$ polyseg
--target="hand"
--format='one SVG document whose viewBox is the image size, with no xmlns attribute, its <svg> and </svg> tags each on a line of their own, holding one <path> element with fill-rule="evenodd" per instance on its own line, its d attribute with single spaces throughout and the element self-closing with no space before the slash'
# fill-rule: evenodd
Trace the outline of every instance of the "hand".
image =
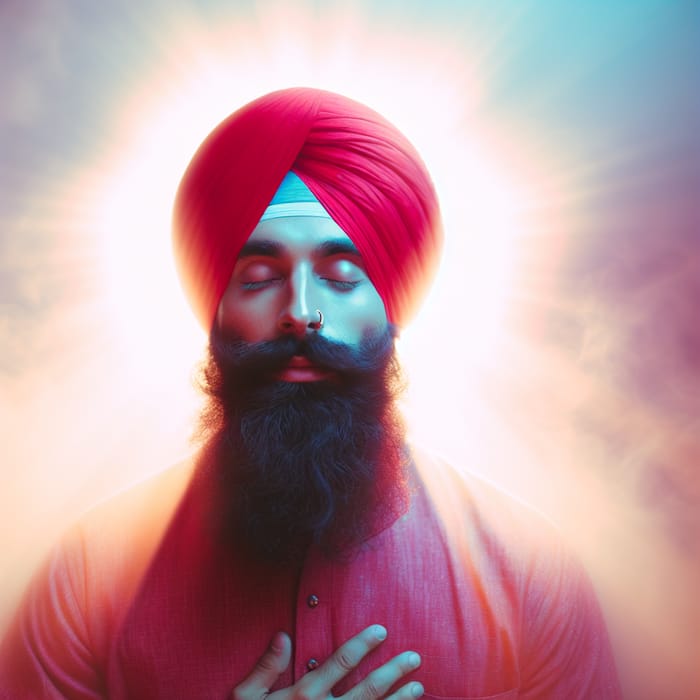
<svg viewBox="0 0 700 700">
<path fill-rule="evenodd" d="M 291 641 L 288 635 L 280 632 L 275 635 L 269 647 L 257 663 L 252 673 L 232 691 L 231 700 L 328 700 L 332 699 L 331 688 L 358 665 L 363 658 L 386 638 L 386 629 L 378 624 L 367 628 L 340 646 L 329 659 L 313 671 L 306 674 L 294 685 L 272 693 L 268 691 L 290 664 L 291 656 Z M 345 700 L 376 700 L 384 697 L 385 693 L 402 677 L 420 666 L 420 657 L 414 652 L 407 651 L 400 654 L 373 671 L 341 697 Z M 423 686 L 417 682 L 408 682 L 391 695 L 386 700 L 414 700 L 423 694 Z"/>
</svg>

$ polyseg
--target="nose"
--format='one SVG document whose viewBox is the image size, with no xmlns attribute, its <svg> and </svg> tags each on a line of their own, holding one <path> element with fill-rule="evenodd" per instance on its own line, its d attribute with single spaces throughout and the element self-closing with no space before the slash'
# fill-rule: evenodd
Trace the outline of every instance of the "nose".
<svg viewBox="0 0 700 700">
<path fill-rule="evenodd" d="M 291 282 L 288 302 L 280 315 L 278 325 L 280 332 L 287 334 L 292 334 L 302 337 L 308 332 L 320 330 L 323 324 L 323 315 L 310 298 L 311 285 L 307 275 L 295 275 Z"/>
</svg>

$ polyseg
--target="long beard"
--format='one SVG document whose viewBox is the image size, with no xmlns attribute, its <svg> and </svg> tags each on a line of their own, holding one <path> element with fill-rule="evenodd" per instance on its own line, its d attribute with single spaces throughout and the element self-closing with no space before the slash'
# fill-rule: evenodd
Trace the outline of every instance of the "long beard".
<svg viewBox="0 0 700 700">
<path fill-rule="evenodd" d="M 202 416 L 202 430 L 208 439 L 210 460 L 217 483 L 217 529 L 224 539 L 259 561 L 284 565 L 301 560 L 309 545 L 316 545 L 328 558 L 350 557 L 354 547 L 393 522 L 408 506 L 407 453 L 403 423 L 396 407 L 396 397 L 402 383 L 394 348 L 391 328 L 384 333 L 366 338 L 357 349 L 333 343 L 315 335 L 305 342 L 290 337 L 253 345 L 212 332 L 208 359 L 203 369 L 203 387 L 211 399 Z M 306 383 L 291 383 L 274 380 L 274 375 L 295 355 L 306 355 L 315 365 L 333 371 L 333 379 Z"/>
</svg>

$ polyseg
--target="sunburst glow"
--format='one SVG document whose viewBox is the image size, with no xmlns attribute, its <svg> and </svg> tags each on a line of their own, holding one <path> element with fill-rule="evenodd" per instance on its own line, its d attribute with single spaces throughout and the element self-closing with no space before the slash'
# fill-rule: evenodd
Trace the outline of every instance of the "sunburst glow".
<svg viewBox="0 0 700 700">
<path fill-rule="evenodd" d="M 463 322 L 453 329 L 459 340 L 459 356 L 448 357 L 448 364 L 459 364 L 468 372 L 494 350 L 502 325 L 515 237 L 524 235 L 524 221 L 517 218 L 529 206 L 524 184 L 506 181 L 507 163 L 498 163 L 479 142 L 478 126 L 464 123 L 481 90 L 476 79 L 463 78 L 461 93 L 449 78 L 457 73 L 458 52 L 438 36 L 408 39 L 396 30 L 379 26 L 375 35 L 367 35 L 347 7 L 319 23 L 309 12 L 278 5 L 254 18 L 223 21 L 220 31 L 194 30 L 187 24 L 174 26 L 170 42 L 179 52 L 144 78 L 134 86 L 132 98 L 117 112 L 113 150 L 105 154 L 103 169 L 109 176 L 95 185 L 88 198 L 96 203 L 95 233 L 102 242 L 100 257 L 109 315 L 119 327 L 124 350 L 142 358 L 150 347 L 147 340 L 155 327 L 171 349 L 167 359 L 169 373 L 192 366 L 202 349 L 202 334 L 189 322 L 169 252 L 169 215 L 177 182 L 199 142 L 218 121 L 239 105 L 263 92 L 291 84 L 308 84 L 333 89 L 367 102 L 391 119 L 414 141 L 426 160 L 440 192 L 448 234 L 443 271 L 420 319 L 406 333 L 401 349 L 415 377 L 435 373 L 428 340 L 443 335 L 447 308 L 458 305 Z M 407 408 L 414 432 L 427 438 L 445 429 L 445 419 L 419 407 L 433 402 L 416 400 Z M 319 34 L 319 44 L 308 43 L 310 31 Z"/>
<path fill-rule="evenodd" d="M 440 195 L 447 234 L 444 259 L 435 284 L 414 323 L 403 331 L 399 347 L 411 384 L 404 403 L 413 438 L 534 503 L 558 522 L 588 564 L 612 622 L 623 679 L 630 698 L 687 697 L 700 683 L 690 649 L 696 640 L 698 567 L 697 391 L 699 246 L 697 128 L 698 8 L 692 3 L 522 3 L 398 3 L 283 1 L 102 3 L 99 10 L 46 1 L 0 5 L 0 52 L 9 68 L 3 76 L 0 275 L 0 328 L 3 332 L 0 413 L 5 451 L 0 525 L 2 625 L 35 562 L 79 510 L 185 455 L 198 400 L 189 380 L 207 339 L 190 313 L 177 280 L 170 250 L 170 210 L 179 178 L 203 137 L 235 108 L 269 90 L 305 84 L 342 92 L 376 108 L 408 135 L 425 159 Z"/>
</svg>

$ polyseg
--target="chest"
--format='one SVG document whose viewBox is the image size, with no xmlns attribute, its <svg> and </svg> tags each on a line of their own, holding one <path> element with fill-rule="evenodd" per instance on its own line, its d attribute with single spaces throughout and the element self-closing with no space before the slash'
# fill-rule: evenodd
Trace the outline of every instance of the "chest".
<svg viewBox="0 0 700 700">
<path fill-rule="evenodd" d="M 110 697 L 149 698 L 227 698 L 235 685 L 248 675 L 278 629 L 289 633 L 293 643 L 292 662 L 274 688 L 286 687 L 325 661 L 340 644 L 370 624 L 379 623 L 388 629 L 388 639 L 335 687 L 335 696 L 345 692 L 378 665 L 403 651 L 412 650 L 421 654 L 422 666 L 408 677 L 422 682 L 429 697 L 474 698 L 497 694 L 516 685 L 517 614 L 508 582 L 495 571 L 473 566 L 456 544 L 447 540 L 438 522 L 430 518 L 406 517 L 366 545 L 352 560 L 333 563 L 311 551 L 299 572 L 262 572 L 251 566 L 237 566 L 199 550 L 191 552 L 165 547 L 152 565 L 112 641 L 108 662 Z"/>
</svg>

